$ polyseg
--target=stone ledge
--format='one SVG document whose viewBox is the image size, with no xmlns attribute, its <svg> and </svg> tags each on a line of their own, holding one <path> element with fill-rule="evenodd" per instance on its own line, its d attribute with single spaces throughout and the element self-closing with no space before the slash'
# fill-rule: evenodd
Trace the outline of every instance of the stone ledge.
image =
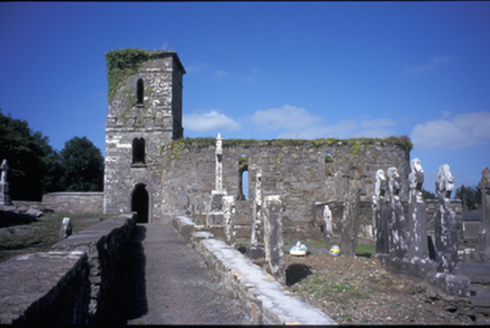
<svg viewBox="0 0 490 328">
<path fill-rule="evenodd" d="M 101 304 L 106 301 L 98 291 L 102 289 L 109 291 L 117 283 L 118 271 L 118 262 L 121 256 L 121 249 L 136 226 L 136 215 L 123 215 L 117 219 L 110 219 L 99 222 L 81 232 L 59 242 L 53 246 L 53 251 L 21 255 L 0 263 L 0 324 L 10 324 L 14 323 L 35 324 L 49 323 L 54 324 L 78 324 L 97 323 L 98 318 L 104 314 L 102 310 L 99 317 L 97 305 L 93 306 L 91 312 L 89 303 Z"/>
<path fill-rule="evenodd" d="M 70 281 L 78 279 L 88 284 L 88 269 L 87 256 L 84 252 L 70 251 L 36 253 L 25 255 L 19 255 L 0 264 L 0 324 L 10 324 L 18 322 L 31 322 L 41 323 L 44 313 L 55 307 L 60 294 L 63 293 Z M 72 302 L 82 301 L 75 299 L 75 295 L 71 294 Z M 88 297 L 88 295 L 79 295 L 78 297 Z M 52 318 L 56 323 L 56 318 Z"/>
<path fill-rule="evenodd" d="M 210 268 L 213 269 L 226 290 L 241 303 L 242 307 L 254 324 L 290 324 L 337 325 L 332 319 L 320 311 L 314 308 L 308 303 L 284 290 L 283 286 L 272 277 L 239 252 L 230 248 L 226 243 L 212 238 L 208 234 L 207 238 L 191 238 L 197 252 L 201 254 Z M 173 221 L 181 232 L 195 227 L 191 219 L 184 217 L 179 217 Z"/>
</svg>

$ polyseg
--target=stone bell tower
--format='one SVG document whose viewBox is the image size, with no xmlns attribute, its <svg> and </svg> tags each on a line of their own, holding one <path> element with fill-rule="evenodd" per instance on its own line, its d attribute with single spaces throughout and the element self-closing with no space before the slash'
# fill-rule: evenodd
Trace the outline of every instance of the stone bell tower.
<svg viewBox="0 0 490 328">
<path fill-rule="evenodd" d="M 124 49 L 110 52 L 106 54 L 109 88 L 108 100 L 109 104 L 106 126 L 106 148 L 104 186 L 104 213 L 109 214 L 127 213 L 131 211 L 138 212 L 138 222 L 150 222 L 155 215 L 159 215 L 159 210 L 162 202 L 160 181 L 161 165 L 160 150 L 163 145 L 183 137 L 182 118 L 182 96 L 184 68 L 175 52 L 169 51 L 147 51 L 139 49 Z"/>
</svg>

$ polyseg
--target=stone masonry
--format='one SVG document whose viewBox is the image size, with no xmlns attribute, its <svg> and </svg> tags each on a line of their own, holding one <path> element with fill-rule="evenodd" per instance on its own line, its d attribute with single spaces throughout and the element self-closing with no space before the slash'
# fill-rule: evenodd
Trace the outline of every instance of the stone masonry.
<svg viewBox="0 0 490 328">
<path fill-rule="evenodd" d="M 183 139 L 182 114 L 183 77 L 185 70 L 176 53 L 171 51 L 146 51 L 135 49 L 123 49 L 107 53 L 109 84 L 109 101 L 106 128 L 106 155 L 103 209 L 106 214 L 138 212 L 138 222 L 162 223 L 165 217 L 184 215 L 200 220 L 207 215 L 210 194 L 216 187 L 216 140 L 211 138 Z M 289 224 L 302 224 L 311 220 L 311 204 L 316 202 L 325 203 L 334 201 L 342 202 L 344 194 L 348 191 L 348 178 L 361 181 L 361 201 L 369 200 L 373 193 L 372 182 L 373 173 L 379 168 L 397 167 L 400 176 L 408 176 L 411 143 L 403 138 L 382 139 L 363 139 L 341 140 L 336 139 L 302 140 L 222 140 L 222 151 L 219 169 L 222 173 L 221 188 L 237 199 L 237 225 L 250 225 L 253 202 L 238 200 L 242 194 L 239 160 L 243 154 L 248 158 L 249 199 L 254 199 L 256 175 L 262 171 L 262 197 L 279 194 L 285 206 L 284 216 Z M 408 201 L 408 181 L 401 180 L 400 195 L 402 201 Z M 132 57 L 135 62 L 126 62 Z"/>
</svg>

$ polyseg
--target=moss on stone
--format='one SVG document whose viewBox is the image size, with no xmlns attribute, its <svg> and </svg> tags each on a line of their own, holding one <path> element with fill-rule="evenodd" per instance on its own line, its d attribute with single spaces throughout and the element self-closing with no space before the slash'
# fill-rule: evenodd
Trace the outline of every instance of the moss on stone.
<svg viewBox="0 0 490 328">
<path fill-rule="evenodd" d="M 245 139 L 223 139 L 223 147 L 226 148 L 238 147 L 249 148 L 253 146 L 273 146 L 277 147 L 292 146 L 302 147 L 301 146 L 318 148 L 325 145 L 331 146 L 340 145 L 345 145 L 350 146 L 355 157 L 359 152 L 362 145 L 372 145 L 376 143 L 385 144 L 392 144 L 397 146 L 403 150 L 408 152 L 412 150 L 413 146 L 409 138 L 405 136 L 400 137 L 378 138 L 363 138 L 341 139 L 336 139 L 332 138 L 324 139 L 307 140 L 303 139 L 275 139 L 267 140 Z M 173 141 L 172 144 L 178 144 L 183 147 L 187 147 L 191 145 L 201 148 L 215 145 L 217 139 L 210 137 L 205 138 L 184 138 Z"/>
<path fill-rule="evenodd" d="M 106 60 L 108 71 L 108 99 L 109 103 L 112 101 L 117 91 L 131 75 L 135 74 L 140 66 L 147 61 L 168 56 L 168 51 L 149 51 L 141 49 L 136 49 L 126 48 L 116 50 L 106 53 Z"/>
</svg>

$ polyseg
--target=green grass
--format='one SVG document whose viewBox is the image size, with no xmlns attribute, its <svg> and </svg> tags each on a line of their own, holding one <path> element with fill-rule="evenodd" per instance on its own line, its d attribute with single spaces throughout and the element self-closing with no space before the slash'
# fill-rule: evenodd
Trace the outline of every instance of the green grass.
<svg viewBox="0 0 490 328">
<path fill-rule="evenodd" d="M 0 262 L 4 261 L 12 257 L 22 254 L 37 252 L 43 252 L 50 251 L 54 243 L 58 242 L 59 232 L 63 218 L 70 217 L 72 226 L 72 235 L 99 221 L 88 221 L 83 219 L 90 218 L 104 218 L 99 214 L 72 214 L 60 212 L 54 212 L 46 214 L 37 221 L 30 224 L 34 229 L 28 234 L 21 237 L 10 236 L 9 238 L 0 237 Z M 12 227 L 7 228 L 13 231 Z"/>
</svg>

